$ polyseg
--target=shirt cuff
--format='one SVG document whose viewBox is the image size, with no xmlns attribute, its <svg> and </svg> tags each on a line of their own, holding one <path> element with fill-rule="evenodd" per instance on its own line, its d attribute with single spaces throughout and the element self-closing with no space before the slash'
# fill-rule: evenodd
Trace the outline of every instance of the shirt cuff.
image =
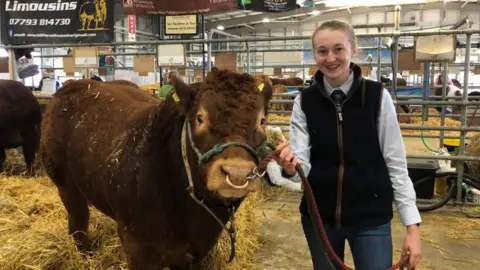
<svg viewBox="0 0 480 270">
<path fill-rule="evenodd" d="M 404 226 L 407 226 L 414 225 L 422 222 L 421 217 L 417 207 L 414 204 L 413 206 L 409 206 L 398 210 L 400 218 Z"/>
</svg>

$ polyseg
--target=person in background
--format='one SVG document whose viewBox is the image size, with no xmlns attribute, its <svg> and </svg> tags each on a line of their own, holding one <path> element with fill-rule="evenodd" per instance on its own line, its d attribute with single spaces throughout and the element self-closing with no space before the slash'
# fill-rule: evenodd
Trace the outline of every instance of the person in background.
<svg viewBox="0 0 480 270">
<path fill-rule="evenodd" d="M 43 80 L 45 79 L 49 79 L 54 80 L 54 78 L 48 75 L 50 74 L 46 71 L 44 71 L 43 74 L 43 76 L 39 83 L 39 86 L 34 90 L 40 91 L 42 90 L 43 84 Z"/>
<path fill-rule="evenodd" d="M 345 240 L 349 242 L 356 270 L 383 270 L 391 268 L 393 255 L 391 221 L 393 217 L 393 209 L 392 202 L 395 201 L 401 222 L 406 227 L 402 255 L 409 253 L 409 269 L 415 269 L 421 257 L 420 222 L 421 218 L 416 205 L 416 194 L 408 174 L 405 148 L 394 105 L 388 90 L 384 89 L 382 83 L 363 78 L 361 68 L 351 61 L 357 51 L 357 39 L 353 29 L 349 24 L 335 20 L 325 22 L 312 34 L 312 46 L 314 50 L 314 58 L 319 69 L 314 76 L 314 84 L 306 88 L 295 97 L 290 126 L 290 141 L 280 143 L 276 148 L 277 162 L 282 168 L 282 173 L 293 181 L 301 181 L 295 166 L 300 164 L 312 189 L 330 244 L 339 258 L 344 259 Z M 329 260 L 337 269 L 341 269 L 332 259 L 324 255 L 324 248 L 318 237 L 312 222 L 316 222 L 316 218 L 309 215 L 305 193 L 300 204 L 301 220 L 315 269 L 328 269 Z"/>
<path fill-rule="evenodd" d="M 436 89 L 435 90 L 435 96 L 440 96 L 442 95 L 443 87 L 443 75 L 441 74 L 440 73 L 434 81 L 434 84 L 432 88 Z M 446 95 L 448 96 L 450 88 L 449 86 L 453 85 L 453 83 L 451 79 L 447 76 L 446 87 Z M 439 112 L 441 112 L 442 108 L 441 106 L 438 106 L 434 108 Z"/>
<path fill-rule="evenodd" d="M 91 80 L 95 80 L 101 82 L 103 82 L 103 79 L 97 75 L 96 71 L 92 70 L 90 73 L 90 78 Z"/>
<path fill-rule="evenodd" d="M 434 81 L 433 89 L 434 88 L 440 89 L 440 96 L 441 94 L 441 90 L 443 86 L 443 75 L 441 74 L 440 73 Z M 447 81 L 446 85 L 452 85 L 453 83 L 451 79 L 447 76 Z"/>
<path fill-rule="evenodd" d="M 173 86 L 171 83 L 172 76 L 174 76 L 178 77 L 178 75 L 176 71 L 170 71 L 167 76 L 167 80 L 165 84 L 161 87 L 159 92 L 158 93 L 158 97 L 161 98 L 166 98 L 173 88 Z"/>
</svg>

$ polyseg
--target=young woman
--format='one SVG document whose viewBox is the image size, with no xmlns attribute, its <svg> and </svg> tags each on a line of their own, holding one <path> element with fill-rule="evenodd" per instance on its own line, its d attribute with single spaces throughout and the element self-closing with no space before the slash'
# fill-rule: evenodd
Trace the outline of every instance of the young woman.
<svg viewBox="0 0 480 270">
<path fill-rule="evenodd" d="M 279 155 L 277 162 L 282 168 L 283 173 L 293 181 L 301 181 L 294 168 L 300 159 L 303 163 L 302 167 L 312 188 L 329 240 L 337 255 L 343 260 L 344 256 L 345 240 L 348 240 L 357 270 L 384 270 L 392 265 L 393 249 L 390 223 L 393 216 L 392 201 L 395 200 L 402 223 L 407 227 L 403 245 L 403 252 L 410 254 L 409 266 L 412 270 L 418 263 L 421 257 L 420 231 L 419 227 L 421 220 L 416 204 L 416 195 L 408 175 L 405 149 L 394 106 L 388 91 L 384 89 L 381 83 L 362 78 L 361 68 L 350 61 L 357 51 L 357 41 L 354 31 L 348 24 L 338 21 L 327 21 L 315 30 L 312 37 L 315 61 L 319 69 L 315 75 L 313 85 L 305 89 L 295 98 L 290 127 L 290 141 L 278 145 L 276 151 Z M 312 225 L 313 218 L 309 216 L 304 195 L 300 208 L 303 228 L 310 250 L 315 269 L 328 269 L 322 255 L 321 245 Z"/>
</svg>

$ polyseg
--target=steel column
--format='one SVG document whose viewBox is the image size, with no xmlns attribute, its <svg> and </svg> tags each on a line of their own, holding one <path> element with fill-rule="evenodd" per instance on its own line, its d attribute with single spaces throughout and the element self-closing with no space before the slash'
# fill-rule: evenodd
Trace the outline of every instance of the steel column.
<svg viewBox="0 0 480 270">
<path fill-rule="evenodd" d="M 466 102 L 468 97 L 468 92 L 469 76 L 470 64 L 471 36 L 472 35 L 468 34 L 466 40 L 465 62 L 464 73 L 464 81 L 463 101 Z M 457 192 L 456 196 L 457 202 L 461 202 L 462 194 L 463 189 L 462 188 L 464 169 L 464 160 L 460 160 L 457 164 L 458 179 L 457 180 Z M 464 156 L 465 152 L 465 131 L 460 131 L 460 143 L 459 147 L 458 156 Z M 467 107 L 462 105 L 461 112 L 461 119 L 460 117 L 461 124 L 461 128 L 466 127 L 466 123 L 467 117 L 466 118 L 467 111 Z"/>
<path fill-rule="evenodd" d="M 444 62 L 443 69 L 442 77 L 443 75 L 442 90 L 442 96 L 441 100 L 444 101 L 446 101 L 446 97 L 447 91 L 446 89 L 448 73 L 448 62 Z M 440 118 L 441 126 L 444 126 L 445 122 L 445 114 L 446 106 L 442 105 L 441 108 L 441 114 Z M 443 148 L 444 146 L 443 140 L 444 138 L 444 131 L 440 131 L 440 144 L 439 142 L 440 148 Z"/>
</svg>

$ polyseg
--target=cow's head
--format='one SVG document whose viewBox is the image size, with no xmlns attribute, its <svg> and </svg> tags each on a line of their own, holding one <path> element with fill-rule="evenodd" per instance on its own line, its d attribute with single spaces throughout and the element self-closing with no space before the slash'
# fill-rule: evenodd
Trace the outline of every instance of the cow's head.
<svg viewBox="0 0 480 270">
<path fill-rule="evenodd" d="M 199 158 L 200 162 L 190 166 L 199 166 L 202 181 L 201 185 L 223 200 L 234 200 L 244 197 L 248 192 L 258 190 L 260 186 L 260 178 L 248 179 L 256 165 L 257 159 L 256 152 L 251 152 L 264 144 L 266 140 L 264 128 L 266 116 L 264 110 L 265 106 L 268 102 L 259 90 L 252 76 L 245 74 L 241 74 L 226 70 L 214 70 L 208 74 L 204 83 L 196 91 L 173 77 L 174 90 L 167 98 L 167 102 L 174 100 L 178 105 L 180 113 L 188 119 L 191 135 L 187 136 L 189 149 L 198 149 L 198 156 L 189 151 L 189 155 L 194 155 Z M 193 146 L 189 143 L 193 142 Z"/>
</svg>

